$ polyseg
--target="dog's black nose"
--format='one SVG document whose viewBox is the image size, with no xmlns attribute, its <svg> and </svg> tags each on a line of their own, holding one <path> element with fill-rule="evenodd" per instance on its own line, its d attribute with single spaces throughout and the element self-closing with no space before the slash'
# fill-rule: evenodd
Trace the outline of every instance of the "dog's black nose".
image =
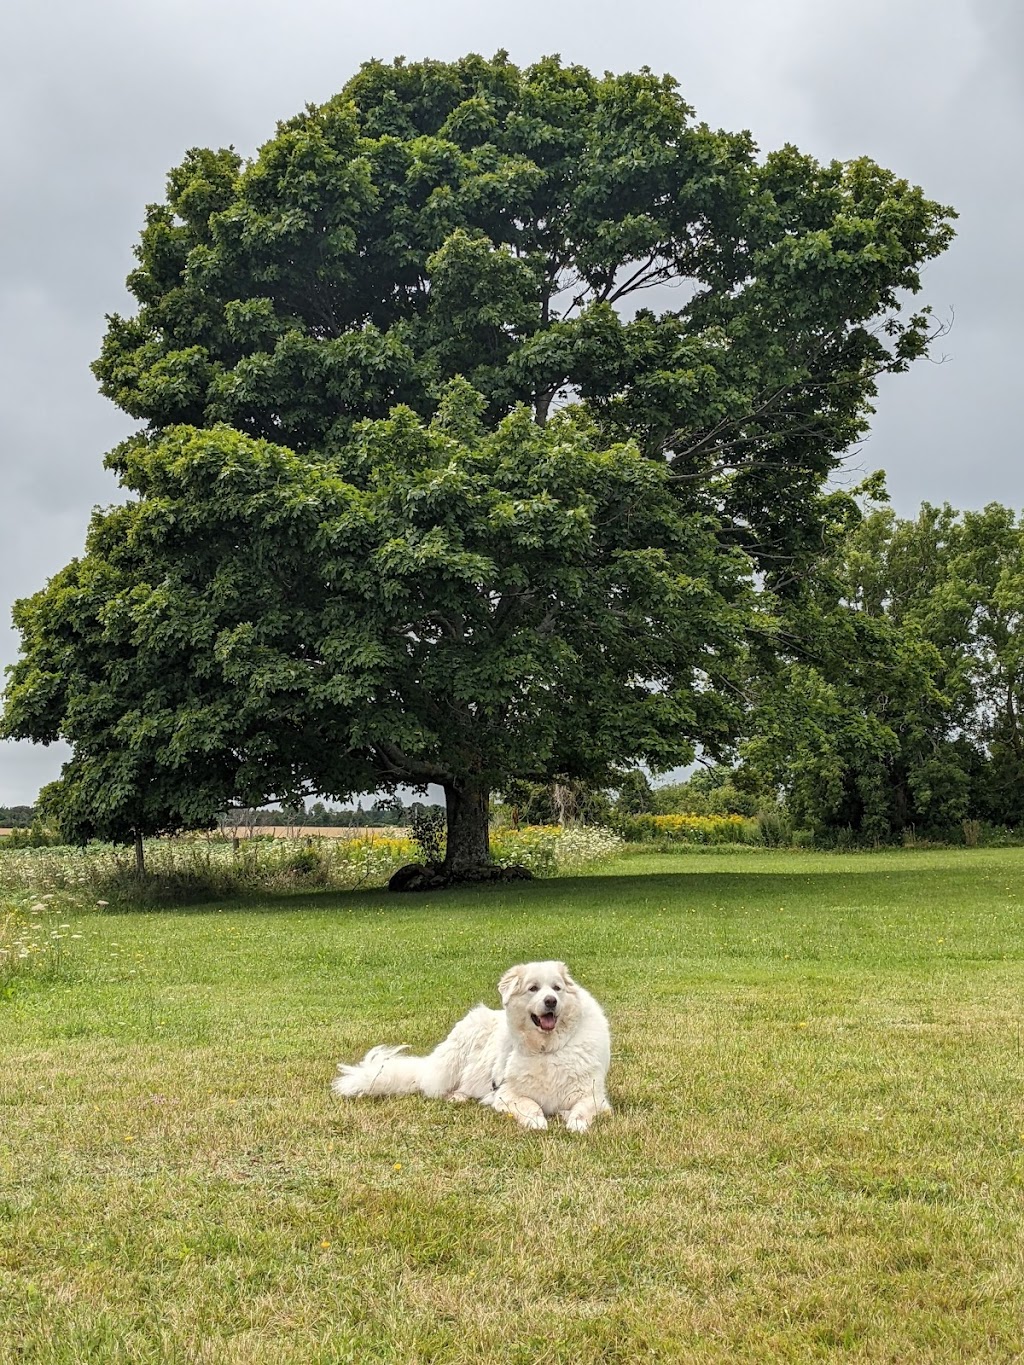
<svg viewBox="0 0 1024 1365">
<path fill-rule="evenodd" d="M 550 995 L 545 998 L 544 1002 L 546 1009 L 553 1010 L 557 1004 L 557 997 Z"/>
</svg>

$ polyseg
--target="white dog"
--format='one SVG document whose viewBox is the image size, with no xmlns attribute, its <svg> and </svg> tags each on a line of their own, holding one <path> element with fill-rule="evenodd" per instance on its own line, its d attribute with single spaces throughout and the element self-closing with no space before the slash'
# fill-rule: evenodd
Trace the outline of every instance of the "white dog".
<svg viewBox="0 0 1024 1365">
<path fill-rule="evenodd" d="M 549 961 L 512 966 L 497 984 L 504 1010 L 493 1010 L 481 1004 L 474 1007 L 428 1057 L 405 1056 L 405 1047 L 383 1045 L 372 1048 L 358 1065 L 341 1065 L 331 1087 L 339 1097 L 420 1093 L 459 1102 L 476 1099 L 500 1112 L 511 1113 L 525 1129 L 546 1129 L 546 1116 L 560 1115 L 570 1131 L 585 1132 L 598 1114 L 611 1111 L 604 1090 L 610 1059 L 610 1038 L 607 1020 L 595 999 L 572 979 L 564 963 Z"/>
</svg>

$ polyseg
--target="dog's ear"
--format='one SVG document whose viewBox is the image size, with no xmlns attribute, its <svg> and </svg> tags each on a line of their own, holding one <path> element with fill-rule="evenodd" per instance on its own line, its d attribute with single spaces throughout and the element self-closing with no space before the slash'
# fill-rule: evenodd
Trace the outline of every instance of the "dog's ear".
<svg viewBox="0 0 1024 1365">
<path fill-rule="evenodd" d="M 577 984 L 571 975 L 568 968 L 564 962 L 559 962 L 555 964 L 558 971 L 562 977 L 568 989 L 573 990 L 577 989 Z"/>
<path fill-rule="evenodd" d="M 507 970 L 500 979 L 498 983 L 498 989 L 502 1004 L 506 1005 L 521 984 L 522 978 L 522 968 L 517 965 Z"/>
</svg>

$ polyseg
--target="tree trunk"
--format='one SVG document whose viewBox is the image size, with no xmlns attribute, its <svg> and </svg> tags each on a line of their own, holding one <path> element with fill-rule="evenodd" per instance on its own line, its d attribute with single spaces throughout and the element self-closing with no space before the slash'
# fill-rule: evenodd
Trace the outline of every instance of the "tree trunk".
<svg viewBox="0 0 1024 1365">
<path fill-rule="evenodd" d="M 902 834 L 907 825 L 907 820 L 909 808 L 909 792 L 905 781 L 901 775 L 896 780 L 894 786 L 894 829 L 897 834 Z"/>
<path fill-rule="evenodd" d="M 141 832 L 135 831 L 135 867 L 136 875 L 140 878 L 144 877 L 145 873 L 145 866 L 143 836 Z"/>
<path fill-rule="evenodd" d="M 554 805 L 559 824 L 564 827 L 576 823 L 577 805 L 575 794 L 571 785 L 556 782 L 551 785 L 552 804 Z"/>
<path fill-rule="evenodd" d="M 447 843 L 444 867 L 450 875 L 486 865 L 490 863 L 489 838 L 489 787 L 469 781 L 464 783 L 444 784 L 447 816 Z"/>
</svg>

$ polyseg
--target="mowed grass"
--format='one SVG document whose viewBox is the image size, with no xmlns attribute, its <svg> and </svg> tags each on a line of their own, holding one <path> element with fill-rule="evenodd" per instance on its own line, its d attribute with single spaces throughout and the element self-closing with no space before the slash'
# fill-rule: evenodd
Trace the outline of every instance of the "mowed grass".
<svg viewBox="0 0 1024 1365">
<path fill-rule="evenodd" d="M 62 978 L 26 987 L 0 1006 L 0 1360 L 63 1362 L 284 1362 L 1013 1361 L 1024 1351 L 1024 850 L 833 856 L 786 853 L 632 856 L 587 877 L 411 899 L 370 892 L 145 914 L 78 913 Z M 524 1132 L 487 1109 L 412 1098 L 341 1103 L 327 1091 L 335 1063 L 384 1040 L 430 1049 L 515 960 L 562 956 L 605 1006 L 613 1028 L 612 1115 L 586 1135 Z"/>
</svg>

